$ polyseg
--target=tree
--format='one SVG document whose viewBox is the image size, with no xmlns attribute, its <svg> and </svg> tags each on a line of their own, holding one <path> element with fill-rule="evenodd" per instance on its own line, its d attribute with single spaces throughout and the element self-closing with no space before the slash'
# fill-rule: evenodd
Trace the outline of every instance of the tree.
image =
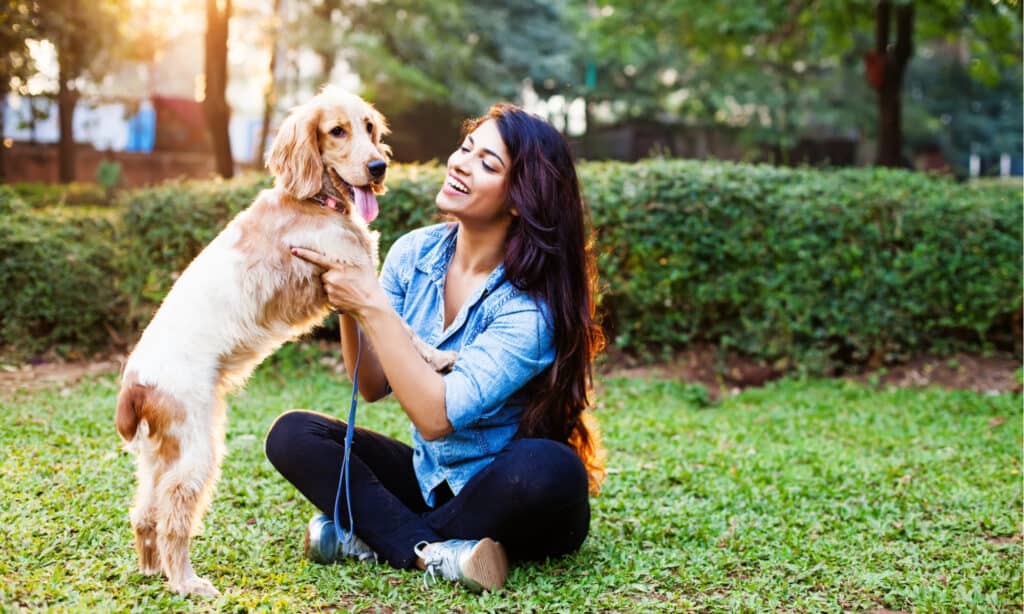
<svg viewBox="0 0 1024 614">
<path fill-rule="evenodd" d="M 893 7 L 889 0 L 880 0 L 876 8 L 875 49 L 865 56 L 867 77 L 872 86 L 878 92 L 878 142 L 876 160 L 878 166 L 900 167 L 905 165 L 902 149 L 902 116 L 901 93 L 907 66 L 913 53 L 914 7 L 911 3 L 895 6 L 896 36 L 894 42 L 890 41 Z"/>
<path fill-rule="evenodd" d="M 270 54 L 267 83 L 264 89 L 264 105 L 259 136 L 259 141 L 257 145 L 257 161 L 261 163 L 264 159 L 272 115 L 277 103 L 277 89 L 276 78 L 280 41 L 279 33 L 280 29 L 281 0 L 273 0 L 272 13 L 267 34 L 268 43 Z"/>
<path fill-rule="evenodd" d="M 297 17 L 283 29 L 303 38 L 289 41 L 290 46 L 304 45 L 314 49 L 322 59 L 325 72 L 342 60 L 361 78 L 361 93 L 376 103 L 397 128 L 390 139 L 398 156 L 404 159 L 422 159 L 445 153 L 455 144 L 457 126 L 466 116 L 479 114 L 497 100 L 517 100 L 527 79 L 545 94 L 564 91 L 577 76 L 574 69 L 575 47 L 572 24 L 567 21 L 563 4 L 532 0 L 480 0 L 472 3 L 441 0 L 382 0 L 374 3 L 357 0 L 321 0 L 316 3 L 299 3 Z M 403 126 L 430 131 L 430 136 L 402 142 Z"/>
<path fill-rule="evenodd" d="M 4 8 L 0 15 L 0 181 L 6 180 L 4 133 L 6 99 L 13 79 L 25 80 L 34 69 L 32 60 L 26 42 L 37 35 L 38 21 L 36 4 L 25 0 L 5 0 L 0 3 Z"/>
<path fill-rule="evenodd" d="M 227 54 L 228 28 L 232 10 L 231 0 L 206 0 L 207 29 L 205 39 L 205 90 L 203 102 L 203 108 L 213 146 L 217 173 L 225 178 L 232 178 L 234 171 L 234 164 L 230 145 L 229 130 L 230 112 L 226 99 L 227 77 Z"/>
<path fill-rule="evenodd" d="M 80 88 L 86 79 L 97 80 L 111 68 L 120 50 L 121 34 L 118 21 L 123 5 L 122 0 L 94 0 L 88 3 L 83 0 L 37 0 L 40 33 L 53 44 L 57 54 L 58 70 L 58 101 L 60 136 L 58 153 L 59 163 L 59 181 L 64 182 L 75 181 L 75 150 L 73 128 L 73 114 L 80 97 Z"/>
<path fill-rule="evenodd" d="M 961 177 L 967 177 L 969 156 L 975 153 L 993 172 L 1002 153 L 1020 156 L 1024 146 L 1024 126 L 1022 122 L 1022 75 L 1019 69 L 1010 68 L 1003 71 L 993 85 L 987 85 L 969 73 L 970 64 L 965 63 L 960 44 L 922 48 L 923 61 L 915 63 L 906 76 L 907 94 L 906 101 L 908 123 L 904 126 L 907 139 L 915 149 L 938 149 Z M 983 165 L 982 174 L 987 174 Z"/>
<path fill-rule="evenodd" d="M 979 66 L 978 77 L 987 72 L 999 75 L 999 65 L 1020 66 L 1021 1 L 933 0 L 926 3 L 907 0 L 738 0 L 727 3 L 696 3 L 684 0 L 650 3 L 637 0 L 609 0 L 591 19 L 590 34 L 596 41 L 599 61 L 615 65 L 628 45 L 650 50 L 644 57 L 654 63 L 646 70 L 653 75 L 671 69 L 680 76 L 677 85 L 653 90 L 652 96 L 663 99 L 685 88 L 691 105 L 683 111 L 718 122 L 739 116 L 745 128 L 778 141 L 825 118 L 861 116 L 860 107 L 869 104 L 843 75 L 851 68 L 850 58 L 866 56 L 867 78 L 878 87 L 874 126 L 864 131 L 879 138 L 878 162 L 886 164 L 898 163 L 902 154 L 901 94 L 905 72 L 912 59 L 915 39 L 924 42 L 957 38 L 967 41 Z"/>
</svg>

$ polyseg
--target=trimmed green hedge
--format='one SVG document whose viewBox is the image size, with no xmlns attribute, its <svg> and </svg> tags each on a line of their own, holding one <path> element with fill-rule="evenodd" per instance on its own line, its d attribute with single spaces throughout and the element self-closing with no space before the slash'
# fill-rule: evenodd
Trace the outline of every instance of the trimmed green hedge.
<svg viewBox="0 0 1024 614">
<path fill-rule="evenodd" d="M 1009 321 L 1021 309 L 1021 189 L 977 189 L 919 174 L 883 169 L 812 170 L 683 161 L 653 161 L 638 165 L 587 164 L 582 176 L 598 233 L 599 265 L 606 288 L 604 303 L 615 345 L 624 348 L 666 351 L 700 339 L 753 356 L 825 372 L 840 364 L 898 360 L 910 352 L 996 345 L 1016 349 Z"/>
<path fill-rule="evenodd" d="M 34 209 L 6 186 L 0 186 L 0 294 L 0 347 L 3 353 L 23 358 L 52 348 L 69 355 L 110 344 L 112 333 L 122 326 L 124 305 L 117 287 L 118 262 L 115 238 L 116 212 L 95 208 L 53 207 Z"/>
<path fill-rule="evenodd" d="M 968 186 L 913 173 L 881 169 L 813 170 L 675 160 L 652 160 L 639 163 L 581 163 L 581 184 L 592 209 L 602 287 L 601 308 L 611 344 L 622 350 L 655 358 L 697 341 L 813 372 L 828 372 L 845 365 L 897 361 L 912 352 L 996 348 L 1019 350 L 1019 316 L 1021 308 L 1021 190 L 1019 185 Z M 181 270 L 233 215 L 271 181 L 259 174 L 231 181 L 173 183 L 123 194 L 116 252 L 119 256 L 116 277 L 121 309 L 116 315 L 129 335 L 139 330 Z M 402 233 L 437 220 L 433 200 L 444 173 L 438 166 L 400 166 L 390 173 L 388 194 L 381 198 L 381 216 L 374 226 L 382 233 L 382 253 Z M 108 309 L 107 302 L 95 302 L 93 310 Z"/>
</svg>

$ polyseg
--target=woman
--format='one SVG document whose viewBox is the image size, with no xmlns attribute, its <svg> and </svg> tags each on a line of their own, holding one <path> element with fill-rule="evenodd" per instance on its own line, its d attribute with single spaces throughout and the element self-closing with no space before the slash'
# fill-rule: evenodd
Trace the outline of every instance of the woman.
<svg viewBox="0 0 1024 614">
<path fill-rule="evenodd" d="M 396 568 L 418 567 L 476 590 L 500 588 L 504 583 L 509 560 L 541 559 L 576 551 L 586 537 L 589 523 L 588 486 L 595 491 L 603 475 L 598 442 L 586 416 L 592 361 L 604 338 L 594 319 L 596 272 L 587 237 L 589 220 L 567 143 L 551 125 L 511 105 L 496 105 L 483 117 L 468 123 L 464 141 L 448 160 L 446 181 L 435 199 L 439 209 L 456 221 L 410 232 L 393 244 L 378 279 L 372 269 L 334 264 L 314 251 L 296 248 L 293 254 L 324 267 L 323 282 L 331 305 L 339 309 L 345 366 L 352 378 L 362 331 L 362 351 L 358 374 L 359 391 L 370 402 L 392 392 L 412 422 L 413 447 L 365 429 L 355 428 L 350 465 L 351 504 L 357 538 L 341 545 L 327 516 L 315 516 L 306 531 L 306 556 L 323 563 L 343 558 L 383 559 Z M 293 411 L 279 417 L 267 437 L 266 452 L 273 465 L 324 513 L 332 513 L 337 492 L 346 424 L 315 412 Z M 459 353 L 451 372 L 439 375 L 419 355 L 403 327 L 403 320 L 429 345 Z M 347 520 L 343 497 L 340 518 Z"/>
</svg>

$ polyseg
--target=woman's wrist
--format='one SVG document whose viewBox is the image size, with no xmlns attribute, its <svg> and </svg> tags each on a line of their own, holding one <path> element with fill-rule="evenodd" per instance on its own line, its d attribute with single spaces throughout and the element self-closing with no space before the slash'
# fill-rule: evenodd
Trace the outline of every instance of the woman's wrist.
<svg viewBox="0 0 1024 614">
<path fill-rule="evenodd" d="M 391 305 L 383 291 L 378 287 L 368 299 L 365 303 L 355 310 L 349 310 L 346 313 L 356 319 L 359 324 L 365 328 L 365 324 L 369 321 L 390 309 Z"/>
</svg>

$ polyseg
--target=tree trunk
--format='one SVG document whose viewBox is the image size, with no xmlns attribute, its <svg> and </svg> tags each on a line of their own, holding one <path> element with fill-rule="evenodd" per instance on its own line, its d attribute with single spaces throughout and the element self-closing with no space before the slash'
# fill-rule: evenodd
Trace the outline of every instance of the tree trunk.
<svg viewBox="0 0 1024 614">
<path fill-rule="evenodd" d="M 276 77 L 280 23 L 280 10 L 281 0 L 274 0 L 273 11 L 275 26 L 272 30 L 271 41 L 271 53 L 269 65 L 269 80 L 264 92 L 264 106 L 257 153 L 258 153 L 257 162 L 262 163 L 264 159 L 272 115 L 276 102 Z"/>
<path fill-rule="evenodd" d="M 9 90 L 10 77 L 5 73 L 5 77 L 0 77 L 0 183 L 5 183 L 7 179 L 6 166 L 6 159 L 5 130 L 4 131 L 7 94 Z"/>
<path fill-rule="evenodd" d="M 58 180 L 62 183 L 69 183 L 76 180 L 76 161 L 73 128 L 73 116 L 78 96 L 72 87 L 67 72 L 66 60 L 63 54 L 58 54 L 58 83 L 59 135 L 58 158 Z"/>
<path fill-rule="evenodd" d="M 914 8 L 912 4 L 896 7 L 897 39 L 891 49 L 889 42 L 890 19 L 892 8 L 890 0 L 882 0 L 879 4 L 876 13 L 876 56 L 882 63 L 883 71 L 877 87 L 879 116 L 878 121 L 878 144 L 876 164 L 880 166 L 896 167 L 905 166 L 902 149 L 901 93 L 904 75 L 913 51 L 913 35 Z"/>
<path fill-rule="evenodd" d="M 330 82 L 331 76 L 336 64 L 337 49 L 336 45 L 329 44 L 328 48 L 320 48 L 315 50 L 321 61 L 323 74 L 322 78 L 324 83 Z M 331 24 L 334 11 L 341 9 L 339 0 L 325 0 L 313 9 L 313 14 L 324 24 Z"/>
<path fill-rule="evenodd" d="M 205 42 L 205 96 L 203 102 L 203 108 L 211 138 L 215 160 L 217 173 L 226 179 L 233 176 L 234 166 L 230 144 L 229 131 L 230 112 L 226 101 L 228 24 L 231 14 L 231 0 L 223 0 L 223 9 L 218 8 L 218 0 L 206 0 L 207 28 Z"/>
</svg>

